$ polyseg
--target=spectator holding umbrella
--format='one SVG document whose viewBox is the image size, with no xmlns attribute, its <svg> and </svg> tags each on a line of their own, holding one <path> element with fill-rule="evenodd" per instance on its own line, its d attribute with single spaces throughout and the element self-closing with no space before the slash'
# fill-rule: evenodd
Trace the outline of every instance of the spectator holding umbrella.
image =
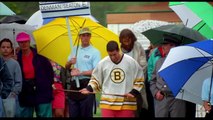
<svg viewBox="0 0 213 120">
<path fill-rule="evenodd" d="M 165 35 L 164 33 L 164 40 L 161 46 L 162 48 L 162 57 L 158 59 L 155 65 L 150 82 L 150 89 L 154 99 L 155 117 L 185 117 L 186 115 L 186 104 L 184 100 L 176 99 L 172 92 L 169 88 L 165 81 L 164 81 L 162 77 L 159 76 L 158 71 L 163 63 L 165 59 L 171 48 L 172 48 L 181 44 L 181 42 L 177 39 L 170 35 Z"/>
<path fill-rule="evenodd" d="M 80 40 L 81 38 L 81 45 L 74 46 L 71 53 L 68 58 L 68 62 L 66 64 L 66 68 L 71 70 L 70 75 L 71 73 L 72 79 L 70 84 L 71 86 L 71 90 L 79 90 L 86 87 L 90 79 L 93 70 L 101 58 L 101 54 L 100 54 L 99 50 L 92 46 L 90 41 L 91 39 L 92 32 L 89 27 L 85 27 L 80 30 L 79 35 Z M 71 92 L 69 96 L 70 99 L 69 104 L 70 105 L 69 109 L 70 113 L 70 117 L 92 117 L 93 115 L 93 105 L 96 105 L 95 96 L 96 95 L 86 95 L 76 92 Z M 70 68 L 72 64 L 76 67 L 75 68 Z"/>
</svg>

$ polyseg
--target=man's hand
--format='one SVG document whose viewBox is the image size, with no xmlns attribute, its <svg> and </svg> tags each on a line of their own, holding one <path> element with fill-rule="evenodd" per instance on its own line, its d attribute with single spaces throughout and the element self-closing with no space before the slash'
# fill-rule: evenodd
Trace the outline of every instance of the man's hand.
<svg viewBox="0 0 213 120">
<path fill-rule="evenodd" d="M 208 112 L 211 110 L 211 106 L 208 101 L 204 101 L 203 104 L 205 111 L 209 111 Z"/>
<path fill-rule="evenodd" d="M 92 93 L 85 88 L 82 89 L 78 91 L 81 92 L 83 94 L 88 94 Z"/>
<path fill-rule="evenodd" d="M 81 73 L 79 69 L 75 68 L 74 67 L 71 71 L 71 76 L 77 76 L 81 75 Z"/>
<path fill-rule="evenodd" d="M 70 59 L 72 60 L 68 61 L 72 64 L 76 64 L 76 57 L 74 57 Z"/>
<path fill-rule="evenodd" d="M 156 99 L 160 101 L 164 98 L 164 95 L 161 94 L 161 91 L 158 91 L 155 96 Z"/>
<path fill-rule="evenodd" d="M 123 95 L 126 97 L 129 98 L 134 98 L 135 96 L 130 93 L 127 93 Z"/>
<path fill-rule="evenodd" d="M 76 64 L 76 57 L 72 57 L 74 58 L 70 58 L 72 59 L 66 63 L 65 67 L 68 69 L 72 66 L 70 65 Z"/>
<path fill-rule="evenodd" d="M 11 92 L 10 95 L 10 97 L 14 97 L 15 98 L 16 97 L 16 93 L 15 92 Z"/>
</svg>

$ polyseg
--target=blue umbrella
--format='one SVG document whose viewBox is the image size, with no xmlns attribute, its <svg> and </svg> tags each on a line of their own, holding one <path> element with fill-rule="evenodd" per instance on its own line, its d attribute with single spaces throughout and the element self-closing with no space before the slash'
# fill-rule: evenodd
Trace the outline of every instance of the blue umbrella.
<svg viewBox="0 0 213 120">
<path fill-rule="evenodd" d="M 212 77 L 213 69 L 213 40 L 206 40 L 198 42 L 177 47 L 171 49 L 167 57 L 161 67 L 159 71 L 159 75 L 163 78 L 168 85 L 171 90 L 176 98 L 177 98 L 189 101 L 197 104 L 201 104 L 202 106 L 201 92 L 203 80 L 204 80 L 209 77 Z"/>
</svg>

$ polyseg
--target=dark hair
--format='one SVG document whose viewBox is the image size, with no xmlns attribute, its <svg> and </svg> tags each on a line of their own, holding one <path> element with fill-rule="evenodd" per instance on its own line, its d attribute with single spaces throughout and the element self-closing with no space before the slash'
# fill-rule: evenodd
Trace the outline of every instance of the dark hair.
<svg viewBox="0 0 213 120">
<path fill-rule="evenodd" d="M 130 39 L 133 40 L 134 43 L 137 39 L 133 32 L 129 29 L 123 29 L 120 34 L 119 37 L 119 41 L 120 43 L 122 39 L 126 37 L 132 38 Z"/>
<path fill-rule="evenodd" d="M 3 42 L 9 42 L 11 46 L 12 49 L 13 47 L 13 45 L 10 39 L 6 38 L 5 38 L 1 40 L 0 43 L 0 48 Z"/>
<path fill-rule="evenodd" d="M 182 41 L 178 38 L 171 34 L 172 35 L 164 34 L 163 36 L 163 40 L 162 44 L 166 44 L 171 43 L 175 44 L 177 46 L 181 45 Z"/>
<path fill-rule="evenodd" d="M 116 41 L 112 40 L 108 42 L 107 45 L 107 51 L 109 52 L 116 51 L 114 50 L 119 51 L 118 43 Z"/>
</svg>

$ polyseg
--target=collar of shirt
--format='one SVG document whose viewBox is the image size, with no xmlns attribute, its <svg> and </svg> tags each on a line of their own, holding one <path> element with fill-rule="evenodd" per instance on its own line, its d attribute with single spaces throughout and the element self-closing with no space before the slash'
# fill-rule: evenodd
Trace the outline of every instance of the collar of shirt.
<svg viewBox="0 0 213 120">
<path fill-rule="evenodd" d="M 84 47 L 80 46 L 80 49 L 88 50 L 89 49 L 93 46 L 90 45 L 86 47 Z"/>
</svg>

